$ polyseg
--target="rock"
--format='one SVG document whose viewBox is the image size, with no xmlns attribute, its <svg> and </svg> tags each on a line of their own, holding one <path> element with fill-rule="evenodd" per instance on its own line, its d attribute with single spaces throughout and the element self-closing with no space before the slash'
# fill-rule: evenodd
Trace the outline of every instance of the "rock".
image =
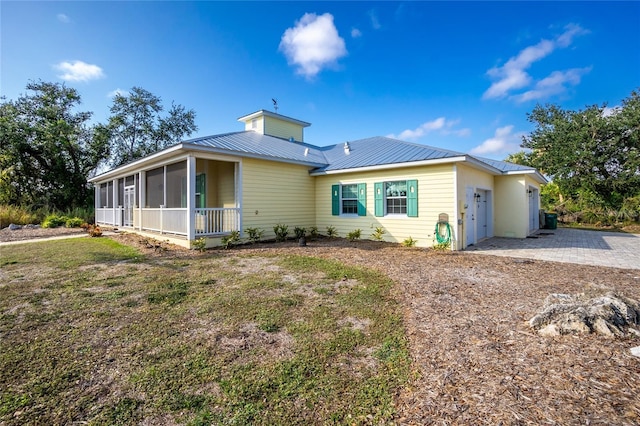
<svg viewBox="0 0 640 426">
<path fill-rule="evenodd" d="M 636 327 L 640 325 L 640 304 L 636 301 L 610 291 L 605 294 L 590 298 L 583 293 L 574 295 L 562 294 L 551 294 L 545 299 L 543 310 L 529 320 L 529 325 L 541 335 L 548 336 L 555 336 L 565 334 L 595 333 L 609 338 L 622 337 L 628 334 L 638 334 Z M 601 288 L 601 292 L 606 290 Z"/>
<path fill-rule="evenodd" d="M 10 231 L 18 230 L 22 229 L 22 226 L 11 223 L 8 227 Z"/>
<path fill-rule="evenodd" d="M 25 229 L 40 229 L 41 227 L 41 225 L 35 224 L 28 224 L 23 227 Z"/>
<path fill-rule="evenodd" d="M 632 355 L 640 358 L 640 346 L 639 346 L 630 349 Z"/>
</svg>

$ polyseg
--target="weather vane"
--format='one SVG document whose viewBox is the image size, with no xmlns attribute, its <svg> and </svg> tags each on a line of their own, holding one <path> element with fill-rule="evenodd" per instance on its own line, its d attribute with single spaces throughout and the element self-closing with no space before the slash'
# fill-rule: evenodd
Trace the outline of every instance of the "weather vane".
<svg viewBox="0 0 640 426">
<path fill-rule="evenodd" d="M 272 98 L 272 100 L 275 112 L 277 113 L 278 109 L 278 104 L 277 99 L 273 98 Z"/>
</svg>

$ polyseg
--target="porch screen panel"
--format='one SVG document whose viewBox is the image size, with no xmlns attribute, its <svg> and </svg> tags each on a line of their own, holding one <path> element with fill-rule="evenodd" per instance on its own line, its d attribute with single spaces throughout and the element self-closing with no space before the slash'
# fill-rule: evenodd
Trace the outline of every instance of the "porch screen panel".
<svg viewBox="0 0 640 426">
<path fill-rule="evenodd" d="M 110 208 L 114 207 L 113 204 L 113 200 L 114 188 L 113 181 L 109 181 L 107 184 L 107 194 L 106 207 Z"/>
<path fill-rule="evenodd" d="M 164 204 L 164 167 L 149 170 L 146 174 L 146 207 L 151 208 L 158 208 Z"/>
<path fill-rule="evenodd" d="M 122 178 L 118 180 L 118 206 L 123 206 L 124 204 L 124 178 L 123 180 Z"/>
<path fill-rule="evenodd" d="M 166 208 L 186 208 L 187 186 L 187 162 L 185 161 L 184 161 L 166 166 L 167 173 L 166 182 Z"/>
<path fill-rule="evenodd" d="M 104 183 L 100 184 L 99 202 L 99 206 L 100 208 L 105 207 L 107 206 L 108 194 L 108 185 L 107 183 Z"/>
</svg>

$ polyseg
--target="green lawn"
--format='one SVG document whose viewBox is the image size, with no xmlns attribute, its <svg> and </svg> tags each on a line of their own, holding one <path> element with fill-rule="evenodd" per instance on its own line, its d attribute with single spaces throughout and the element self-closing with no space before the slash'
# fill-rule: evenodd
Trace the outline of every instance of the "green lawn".
<svg viewBox="0 0 640 426">
<path fill-rule="evenodd" d="M 191 257 L 146 257 L 131 248 L 105 238 L 64 240 L 2 247 L 0 255 L 0 424 L 131 424 L 145 420 L 150 424 L 355 424 L 388 422 L 394 414 L 393 395 L 408 379 L 410 363 L 399 305 L 388 295 L 393 282 L 381 274 L 315 258 L 298 256 L 248 256 L 239 251 L 211 252 Z"/>
</svg>

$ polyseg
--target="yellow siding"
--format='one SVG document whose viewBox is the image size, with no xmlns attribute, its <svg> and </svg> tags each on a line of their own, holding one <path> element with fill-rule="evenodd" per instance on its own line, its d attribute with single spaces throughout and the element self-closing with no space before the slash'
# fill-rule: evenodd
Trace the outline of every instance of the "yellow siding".
<svg viewBox="0 0 640 426">
<path fill-rule="evenodd" d="M 524 175 L 514 175 L 510 176 L 497 176 L 495 180 L 496 193 L 495 202 L 495 236 L 525 238 L 528 233 L 528 221 L 529 215 L 525 179 Z"/>
<path fill-rule="evenodd" d="M 296 226 L 308 228 L 315 225 L 315 192 L 314 179 L 309 175 L 309 167 L 252 159 L 242 159 L 242 209 L 243 231 L 250 227 L 256 227 L 265 231 L 265 238 L 275 238 L 273 227 L 279 223 L 287 225 L 291 237 Z"/>
<path fill-rule="evenodd" d="M 236 192 L 235 183 L 235 163 L 231 162 L 197 159 L 196 166 L 196 174 L 206 173 L 206 205 L 210 208 L 216 208 L 227 207 L 231 208 L 236 207 L 236 203 L 235 196 Z"/>
<path fill-rule="evenodd" d="M 217 187 L 217 198 L 220 207 L 227 208 L 232 208 L 237 207 L 236 200 L 235 175 L 235 163 L 227 162 L 218 162 Z"/>
<path fill-rule="evenodd" d="M 295 141 L 303 141 L 303 128 L 299 125 L 285 121 L 272 117 L 264 117 L 265 123 L 264 134 L 287 139 L 293 137 Z"/>
<path fill-rule="evenodd" d="M 457 242 L 457 249 L 463 249 L 466 243 L 462 237 L 464 236 L 463 227 L 466 226 L 463 214 L 465 213 L 464 206 L 466 199 L 466 187 L 474 188 L 474 193 L 476 189 L 491 191 L 492 195 L 490 199 L 491 204 L 489 207 L 489 212 L 495 212 L 495 204 L 494 199 L 495 193 L 494 180 L 494 176 L 484 171 L 467 166 L 461 163 L 456 165 L 457 171 L 457 186 L 458 218 L 463 222 L 459 225 L 457 220 L 451 220 L 451 225 L 456 227 L 456 235 L 460 236 Z M 495 213 L 489 219 L 492 223 L 492 229 L 495 235 Z"/>
<path fill-rule="evenodd" d="M 264 118 L 263 116 L 259 116 L 254 119 L 246 121 L 245 124 L 245 129 L 246 131 L 250 131 L 252 130 L 257 132 L 263 134 L 264 126 Z M 254 125 L 255 122 L 255 127 Z"/>
<path fill-rule="evenodd" d="M 385 229 L 384 240 L 391 242 L 401 242 L 410 237 L 418 241 L 417 246 L 428 247 L 434 244 L 434 230 L 440 213 L 445 213 L 454 218 L 454 178 L 452 165 L 437 165 L 433 166 L 384 170 L 367 172 L 320 176 L 316 177 L 316 224 L 321 234 L 326 233 L 327 226 L 334 226 L 342 238 L 355 229 L 361 229 L 363 239 L 369 239 L 377 226 Z M 418 218 L 388 216 L 375 217 L 374 183 L 379 182 L 418 179 Z M 331 191 L 333 184 L 366 183 L 367 195 L 367 216 L 332 216 Z"/>
</svg>

